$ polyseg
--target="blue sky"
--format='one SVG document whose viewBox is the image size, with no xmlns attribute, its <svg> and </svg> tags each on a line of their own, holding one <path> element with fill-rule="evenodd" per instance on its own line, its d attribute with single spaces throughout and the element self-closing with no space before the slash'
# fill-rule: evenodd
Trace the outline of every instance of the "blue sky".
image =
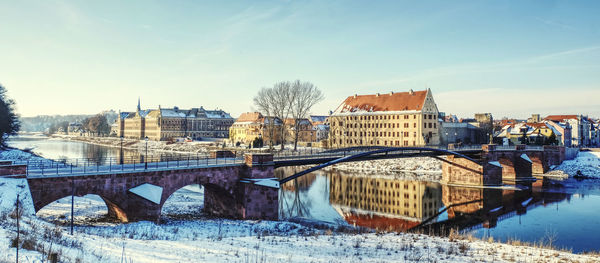
<svg viewBox="0 0 600 263">
<path fill-rule="evenodd" d="M 0 58 L 0 82 L 17 103 L 19 113 L 24 116 L 44 114 L 94 113 L 107 109 L 134 110 L 139 95 L 143 107 L 196 107 L 221 108 L 235 115 L 253 110 L 252 98 L 260 88 L 282 80 L 302 79 L 313 82 L 325 93 L 326 99 L 314 108 L 313 113 L 324 114 L 333 109 L 347 96 L 380 92 L 432 89 L 440 111 L 467 117 L 476 112 L 492 112 L 497 119 L 503 116 L 525 117 L 532 113 L 582 113 L 600 117 L 600 1 L 264 1 L 16 1 L 0 0 Z"/>
</svg>

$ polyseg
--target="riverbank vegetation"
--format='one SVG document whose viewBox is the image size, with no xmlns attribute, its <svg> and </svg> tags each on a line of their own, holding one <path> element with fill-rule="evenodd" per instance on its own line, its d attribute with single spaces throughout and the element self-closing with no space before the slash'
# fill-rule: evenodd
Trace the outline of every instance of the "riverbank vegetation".
<svg viewBox="0 0 600 263">
<path fill-rule="evenodd" d="M 6 95 L 6 89 L 0 84 L 0 148 L 4 148 L 7 137 L 12 135 L 16 135 L 20 128 L 20 124 L 18 116 L 15 112 L 15 102 L 10 98 Z"/>
</svg>

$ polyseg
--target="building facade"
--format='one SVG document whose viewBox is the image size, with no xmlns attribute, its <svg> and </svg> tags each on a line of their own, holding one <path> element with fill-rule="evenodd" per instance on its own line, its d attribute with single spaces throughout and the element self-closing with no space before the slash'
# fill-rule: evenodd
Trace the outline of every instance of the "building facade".
<svg viewBox="0 0 600 263">
<path fill-rule="evenodd" d="M 333 113 L 329 118 L 330 129 L 329 138 L 329 147 L 336 148 L 359 146 L 380 146 L 401 147 L 433 145 L 440 145 L 440 122 L 438 118 L 438 109 L 430 89 L 422 91 L 411 91 L 406 92 L 368 95 L 356 95 L 348 97 Z"/>
<path fill-rule="evenodd" d="M 176 138 L 190 138 L 194 139 L 211 138 L 227 138 L 229 135 L 229 128 L 234 122 L 233 118 L 227 113 L 221 110 L 206 110 L 202 107 L 189 109 L 179 109 L 178 107 L 168 108 L 161 108 L 159 105 L 159 109 L 140 110 L 138 106 L 137 112 L 120 112 L 119 117 L 116 124 L 118 132 L 117 136 L 122 136 L 126 138 L 134 138 L 141 139 L 147 137 L 151 140 L 170 140 Z"/>
<path fill-rule="evenodd" d="M 592 125 L 588 120 L 587 116 L 577 115 L 550 115 L 545 118 L 546 121 L 551 121 L 565 124 L 569 124 L 571 128 L 571 142 L 572 146 L 577 147 L 585 147 L 591 145 L 591 133 Z"/>
<path fill-rule="evenodd" d="M 309 119 L 297 119 L 298 124 L 298 128 L 296 131 L 296 120 L 291 118 L 285 120 L 286 136 L 286 141 L 292 144 L 297 133 L 298 135 L 298 142 L 316 142 L 316 131 L 313 127 L 313 125 Z"/>
<path fill-rule="evenodd" d="M 283 123 L 279 118 L 273 117 L 266 117 L 258 112 L 248 112 L 240 115 L 240 117 L 233 123 L 229 129 L 229 141 L 233 144 L 241 144 L 250 145 L 255 139 L 259 138 L 263 140 L 264 144 L 268 144 L 271 140 L 275 144 L 281 143 L 282 138 L 281 133 Z"/>
</svg>

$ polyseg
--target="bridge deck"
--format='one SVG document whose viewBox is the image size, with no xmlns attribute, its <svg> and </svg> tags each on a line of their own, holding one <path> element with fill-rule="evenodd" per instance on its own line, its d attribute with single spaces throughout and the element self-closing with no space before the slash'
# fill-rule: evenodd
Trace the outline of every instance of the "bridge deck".
<svg viewBox="0 0 600 263">
<path fill-rule="evenodd" d="M 125 173 L 150 171 L 160 171 L 184 169 L 190 169 L 214 167 L 235 166 L 244 164 L 244 160 L 237 158 L 220 158 L 218 159 L 209 159 L 169 161 L 159 162 L 148 162 L 146 167 L 146 163 L 120 164 L 114 164 L 95 166 L 80 166 L 68 165 L 58 166 L 47 169 L 32 169 L 27 171 L 27 178 L 40 178 L 74 176 L 83 176 L 114 173 Z"/>
<path fill-rule="evenodd" d="M 227 158 L 208 158 L 188 159 L 148 162 L 147 164 L 143 162 L 120 164 L 96 165 L 88 162 L 83 164 L 74 162 L 62 162 L 52 161 L 48 163 L 32 164 L 28 165 L 27 174 L 28 178 L 45 177 L 82 176 L 98 174 L 113 173 L 125 173 L 141 171 L 156 171 L 173 170 L 191 168 L 200 168 L 231 165 L 241 165 L 245 163 L 242 156 Z M 321 164 L 345 157 L 359 154 L 367 152 L 373 149 L 339 149 L 327 151 L 315 152 L 309 152 L 297 154 L 285 155 L 275 155 L 273 163 L 275 167 L 293 166 L 302 165 Z M 380 159 L 403 158 L 430 156 L 433 157 L 441 154 L 422 150 L 395 148 L 393 151 L 365 156 L 360 158 L 355 158 L 347 161 L 363 161 Z M 481 152 L 481 149 L 475 148 L 469 148 L 465 149 L 459 149 L 455 152 L 467 155 L 475 155 Z"/>
<path fill-rule="evenodd" d="M 289 156 L 289 157 L 284 156 L 275 158 L 274 163 L 275 167 L 321 164 L 345 157 L 363 153 L 366 151 L 341 151 L 339 152 L 327 152 L 318 154 L 310 155 Z M 419 150 L 404 150 L 400 149 L 394 152 L 375 154 L 340 162 L 364 161 L 382 159 L 408 158 L 415 157 L 432 157 L 439 156 L 440 153 L 431 152 Z M 467 155 L 475 155 L 481 153 L 481 150 L 473 149 L 456 150 L 455 152 Z"/>
</svg>

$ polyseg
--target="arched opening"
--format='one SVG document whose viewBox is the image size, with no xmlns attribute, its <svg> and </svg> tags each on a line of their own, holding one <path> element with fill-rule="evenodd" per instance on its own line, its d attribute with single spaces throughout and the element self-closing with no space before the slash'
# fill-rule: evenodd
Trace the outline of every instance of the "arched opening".
<svg viewBox="0 0 600 263">
<path fill-rule="evenodd" d="M 200 217 L 204 215 L 204 196 L 205 191 L 203 186 L 199 184 L 190 184 L 179 189 L 171 194 L 163 204 L 161 211 L 161 217 L 168 219 L 191 219 Z"/>
<path fill-rule="evenodd" d="M 122 218 L 118 218 L 116 214 L 111 212 L 115 209 L 121 210 L 117 207 L 113 205 L 113 209 L 109 209 L 108 204 L 102 197 L 94 194 L 89 194 L 80 197 L 76 195 L 73 199 L 73 214 L 74 224 L 81 225 L 85 225 L 102 222 L 112 222 L 123 221 Z M 36 215 L 40 218 L 61 225 L 65 225 L 70 224 L 71 217 L 72 197 L 70 196 L 66 196 L 50 203 L 37 211 Z"/>
</svg>

